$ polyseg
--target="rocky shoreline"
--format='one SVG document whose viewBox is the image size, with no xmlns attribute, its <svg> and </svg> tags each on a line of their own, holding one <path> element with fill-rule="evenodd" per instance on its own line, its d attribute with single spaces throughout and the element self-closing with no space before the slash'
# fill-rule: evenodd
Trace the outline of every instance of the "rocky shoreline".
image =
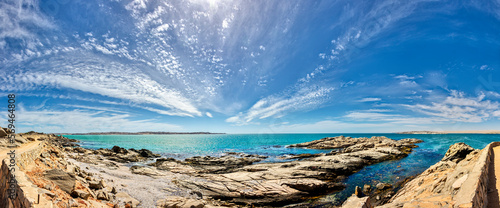
<svg viewBox="0 0 500 208">
<path fill-rule="evenodd" d="M 377 204 L 377 201 L 373 199 L 373 195 L 365 195 L 363 190 L 352 195 L 343 205 L 343 207 L 377 207 L 381 208 L 404 207 L 483 207 L 474 205 L 473 201 L 469 201 L 471 197 L 476 194 L 484 194 L 479 191 L 481 185 L 488 186 L 479 182 L 481 179 L 476 169 L 484 171 L 489 167 L 482 167 L 481 164 L 488 160 L 486 156 L 488 153 L 488 148 L 481 150 L 475 149 L 464 143 L 457 143 L 450 146 L 444 157 L 437 163 L 430 167 L 422 173 L 407 181 L 399 191 L 384 204 Z"/>
<path fill-rule="evenodd" d="M 258 163 L 267 158 L 265 156 L 236 153 L 227 153 L 221 157 L 199 156 L 188 158 L 182 161 L 171 158 L 163 158 L 146 149 L 126 149 L 116 146 L 110 149 L 91 150 L 78 147 L 75 140 L 50 135 L 33 133 L 28 135 L 19 135 L 26 140 L 19 144 L 35 140 L 44 141 L 46 145 L 45 149 L 35 160 L 36 166 L 26 171 L 28 178 L 36 185 L 47 192 L 43 196 L 58 207 L 76 206 L 81 207 L 216 207 L 267 206 L 307 206 L 307 201 L 346 188 L 342 181 L 348 176 L 371 164 L 406 157 L 421 140 L 415 139 L 393 140 L 385 137 L 355 138 L 339 136 L 288 146 L 291 148 L 332 149 L 330 153 L 298 155 L 290 156 L 292 161 L 272 163 Z M 368 189 L 373 188 L 379 194 L 392 188 L 391 184 L 381 184 L 376 187 L 364 187 Z"/>
</svg>

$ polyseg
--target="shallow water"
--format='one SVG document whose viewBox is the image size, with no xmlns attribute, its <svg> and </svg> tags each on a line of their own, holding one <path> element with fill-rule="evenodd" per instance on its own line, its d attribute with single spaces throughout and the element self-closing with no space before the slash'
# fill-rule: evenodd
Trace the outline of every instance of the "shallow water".
<svg viewBox="0 0 500 208">
<path fill-rule="evenodd" d="M 434 135 L 424 134 L 420 135 L 390 134 L 348 134 L 333 133 L 329 134 L 230 134 L 208 135 L 66 135 L 66 137 L 82 141 L 82 147 L 94 149 L 103 148 L 110 148 L 115 145 L 122 147 L 139 149 L 144 148 L 167 157 L 182 159 L 198 155 L 202 156 L 207 155 L 217 156 L 227 152 L 243 152 L 249 154 L 256 154 L 270 156 L 265 162 L 275 162 L 281 160 L 277 157 L 292 154 L 328 152 L 330 150 L 315 150 L 296 148 L 285 148 L 288 145 L 341 135 L 355 137 L 387 136 L 392 139 L 415 138 L 423 140 L 408 157 L 394 161 L 388 161 L 368 166 L 346 179 L 347 189 L 325 197 L 320 200 L 337 204 L 344 200 L 354 192 L 355 186 L 362 186 L 366 184 L 375 185 L 379 182 L 395 183 L 397 181 L 420 173 L 440 160 L 450 145 L 459 142 L 464 142 L 474 148 L 483 148 L 492 141 L 500 141 L 500 135 L 476 134 L 456 134 Z"/>
</svg>

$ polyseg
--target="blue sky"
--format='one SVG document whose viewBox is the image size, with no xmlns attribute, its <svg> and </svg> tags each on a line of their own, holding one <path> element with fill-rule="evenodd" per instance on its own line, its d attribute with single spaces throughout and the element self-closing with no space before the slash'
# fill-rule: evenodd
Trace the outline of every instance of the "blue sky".
<svg viewBox="0 0 500 208">
<path fill-rule="evenodd" d="M 3 0 L 0 5 L 0 102 L 7 103 L 6 94 L 17 94 L 17 131 L 70 132 L 132 131 L 203 131 L 237 133 L 392 132 L 411 130 L 481 130 L 500 129 L 500 1 L 438 1 L 426 0 L 404 1 L 353 1 L 267 0 L 245 1 L 211 0 L 160 1 L 148 0 L 58 0 L 38 1 Z M 7 124 L 6 113 L 0 116 L 2 127 Z"/>
</svg>

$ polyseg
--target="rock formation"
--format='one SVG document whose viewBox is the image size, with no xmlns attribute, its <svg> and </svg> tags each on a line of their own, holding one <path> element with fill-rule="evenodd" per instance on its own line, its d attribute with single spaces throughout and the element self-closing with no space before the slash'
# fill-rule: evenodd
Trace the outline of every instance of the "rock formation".
<svg viewBox="0 0 500 208">
<path fill-rule="evenodd" d="M 442 160 L 429 168 L 412 180 L 405 184 L 403 188 L 399 190 L 389 203 L 382 206 L 383 208 L 398 207 L 457 207 L 456 202 L 464 198 L 463 193 L 468 192 L 474 192 L 475 188 L 465 181 L 471 177 L 472 172 L 478 161 L 482 152 L 488 150 L 476 150 L 469 146 L 463 143 L 458 143 L 451 145 Z"/>
</svg>

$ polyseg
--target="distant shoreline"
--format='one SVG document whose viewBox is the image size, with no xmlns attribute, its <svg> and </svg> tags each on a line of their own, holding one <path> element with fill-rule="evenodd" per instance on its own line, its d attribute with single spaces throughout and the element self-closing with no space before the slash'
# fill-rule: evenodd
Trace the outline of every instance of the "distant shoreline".
<svg viewBox="0 0 500 208">
<path fill-rule="evenodd" d="M 147 131 L 149 132 L 100 132 L 80 133 L 57 133 L 57 135 L 182 135 L 186 134 L 190 135 L 195 134 L 225 134 L 227 133 L 222 133 L 202 132 L 151 132 Z"/>
<path fill-rule="evenodd" d="M 412 131 L 400 132 L 396 132 L 396 134 L 500 134 L 500 130 L 465 130 L 463 131 Z"/>
</svg>

